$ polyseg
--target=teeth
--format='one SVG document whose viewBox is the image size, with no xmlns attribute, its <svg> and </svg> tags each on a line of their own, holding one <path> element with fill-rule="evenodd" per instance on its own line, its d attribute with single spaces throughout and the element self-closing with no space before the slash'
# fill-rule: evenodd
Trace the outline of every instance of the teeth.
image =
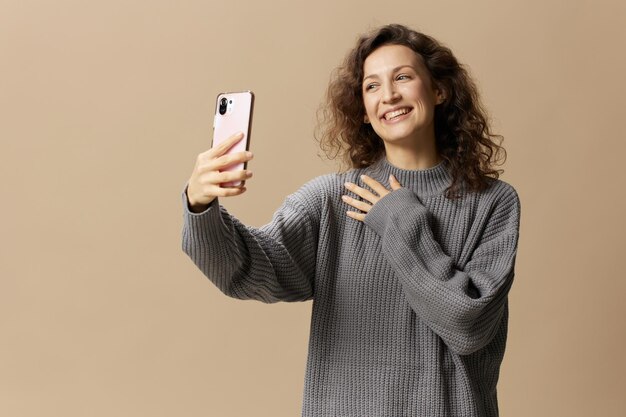
<svg viewBox="0 0 626 417">
<path fill-rule="evenodd" d="M 388 120 L 392 119 L 401 115 L 405 114 L 409 112 L 409 109 L 405 108 L 404 109 L 400 109 L 395 111 L 386 113 L 384 116 L 385 119 Z"/>
</svg>

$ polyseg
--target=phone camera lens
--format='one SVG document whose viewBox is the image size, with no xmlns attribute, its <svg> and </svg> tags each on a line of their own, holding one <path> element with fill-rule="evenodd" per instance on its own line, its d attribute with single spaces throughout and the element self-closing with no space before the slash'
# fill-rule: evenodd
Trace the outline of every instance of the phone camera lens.
<svg viewBox="0 0 626 417">
<path fill-rule="evenodd" d="M 220 115 L 224 115 L 226 113 L 227 109 L 228 102 L 227 98 L 223 97 L 220 101 L 219 110 Z"/>
</svg>

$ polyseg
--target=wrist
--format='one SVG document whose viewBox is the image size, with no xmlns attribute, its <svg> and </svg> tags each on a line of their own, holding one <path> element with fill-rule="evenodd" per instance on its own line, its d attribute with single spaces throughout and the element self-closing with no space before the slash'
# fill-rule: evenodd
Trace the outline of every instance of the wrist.
<svg viewBox="0 0 626 417">
<path fill-rule="evenodd" d="M 212 201 L 210 201 L 206 203 L 200 203 L 194 200 L 189 194 L 188 188 L 185 192 L 185 194 L 187 198 L 187 202 L 188 208 L 191 212 L 196 213 L 200 213 L 206 210 L 209 206 L 211 202 Z"/>
</svg>

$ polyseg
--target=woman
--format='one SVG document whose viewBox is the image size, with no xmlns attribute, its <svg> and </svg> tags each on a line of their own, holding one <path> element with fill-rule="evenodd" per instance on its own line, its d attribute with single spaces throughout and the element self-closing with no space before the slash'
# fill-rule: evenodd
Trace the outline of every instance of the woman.
<svg viewBox="0 0 626 417">
<path fill-rule="evenodd" d="M 493 165 L 501 150 L 490 132 L 473 83 L 449 50 L 430 37 L 399 25 L 388 25 L 360 38 L 330 83 L 326 108 L 321 114 L 321 145 L 331 154 L 342 154 L 353 167 L 350 171 L 318 177 L 287 198 L 268 225 L 258 229 L 245 226 L 219 206 L 217 197 L 239 195 L 246 189 L 221 188 L 219 183 L 250 178 L 249 172 L 219 172 L 226 166 L 251 159 L 249 152 L 224 157 L 227 148 L 242 137 L 236 135 L 224 146 L 200 154 L 184 195 L 185 213 L 182 248 L 221 291 L 232 297 L 270 302 L 314 299 L 302 415 L 306 416 L 498 416 L 496 385 L 507 338 L 507 296 L 513 280 L 519 227 L 520 203 L 514 188 L 499 179 Z"/>
</svg>

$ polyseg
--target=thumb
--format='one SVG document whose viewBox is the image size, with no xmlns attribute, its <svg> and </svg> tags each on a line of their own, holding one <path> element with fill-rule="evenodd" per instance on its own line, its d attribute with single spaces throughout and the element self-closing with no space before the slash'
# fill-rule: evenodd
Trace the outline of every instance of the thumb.
<svg viewBox="0 0 626 417">
<path fill-rule="evenodd" d="M 390 185 L 393 191 L 400 189 L 402 187 L 398 180 L 392 175 L 390 175 L 389 179 Z"/>
</svg>

